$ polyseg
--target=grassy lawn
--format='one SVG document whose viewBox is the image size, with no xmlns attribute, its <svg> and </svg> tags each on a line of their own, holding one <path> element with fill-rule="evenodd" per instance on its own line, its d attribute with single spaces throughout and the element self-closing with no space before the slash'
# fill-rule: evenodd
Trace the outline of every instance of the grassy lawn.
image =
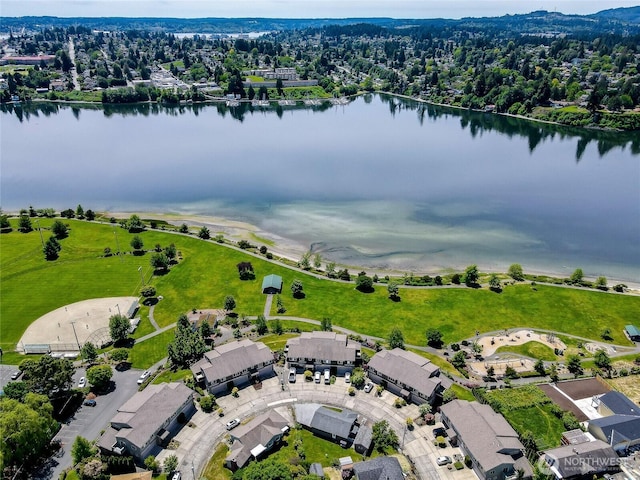
<svg viewBox="0 0 640 480">
<path fill-rule="evenodd" d="M 570 327 L 573 334 L 595 338 L 605 326 L 609 327 L 616 343 L 629 344 L 622 332 L 630 317 L 640 309 L 640 297 L 607 294 L 595 291 L 578 290 L 539 285 L 535 292 L 526 284 L 508 286 L 500 295 L 485 289 L 400 289 L 401 302 L 388 300 L 386 288 L 379 285 L 374 293 L 364 294 L 356 290 L 353 285 L 319 279 L 211 242 L 206 242 L 192 236 L 179 236 L 156 230 L 148 230 L 139 234 L 148 250 L 158 243 L 164 246 L 174 242 L 184 259 L 166 275 L 153 277 L 151 282 L 164 298 L 155 308 L 155 318 L 161 327 L 175 322 L 179 315 L 193 308 L 221 308 L 226 294 L 235 296 L 238 314 L 256 315 L 263 312 L 265 297 L 260 290 L 262 278 L 271 273 L 282 276 L 284 281 L 282 299 L 289 315 L 317 319 L 328 317 L 334 324 L 365 334 L 386 338 L 395 325 L 402 330 L 407 344 L 425 345 L 424 331 L 429 327 L 440 329 L 446 343 L 474 336 L 478 324 L 486 331 L 517 327 L 535 327 L 563 331 Z M 70 303 L 91 298 L 138 294 L 141 285 L 138 267 L 148 268 L 151 254 L 102 257 L 105 246 L 117 252 L 116 235 L 121 251 L 129 252 L 132 235 L 120 227 L 66 219 L 71 228 L 69 237 L 61 241 L 62 249 L 59 260 L 51 262 L 44 261 L 38 231 L 22 234 L 15 231 L 0 236 L 0 326 L 2 333 L 1 345 L 5 352 L 11 351 L 28 325 L 43 314 Z M 136 346 L 131 354 L 134 365 L 149 364 L 165 355 L 166 343 L 174 335 L 170 332 Z M 256 275 L 256 280 L 240 281 L 235 265 L 246 260 L 252 262 Z M 306 298 L 294 300 L 288 287 L 295 278 L 302 279 Z M 54 220 L 39 219 L 43 229 L 48 228 Z M 15 229 L 18 221 L 11 219 Z"/>
<path fill-rule="evenodd" d="M 256 83 L 260 82 L 264 82 L 264 78 L 259 76 L 251 75 L 249 75 L 246 77 L 248 81 Z"/>
<path fill-rule="evenodd" d="M 290 459 L 297 457 L 294 447 L 294 443 L 297 438 L 301 440 L 306 456 L 306 460 L 311 463 L 319 462 L 324 467 L 329 467 L 337 459 L 349 455 L 356 462 L 362 461 L 363 457 L 352 449 L 346 450 L 335 443 L 317 437 L 305 429 L 292 429 L 290 434 L 286 437 L 281 448 L 268 457 L 273 458 L 282 463 L 288 464 Z"/>
<path fill-rule="evenodd" d="M 294 320 L 279 319 L 282 327 L 285 332 L 290 331 L 296 329 L 300 332 L 307 332 L 320 330 L 320 325 L 316 325 L 305 322 L 302 322 Z M 273 328 L 273 324 L 275 320 L 268 320 L 267 323 L 270 329 Z"/>
<path fill-rule="evenodd" d="M 445 359 L 434 354 L 416 349 L 408 348 L 408 350 L 419 355 L 428 359 L 434 364 L 438 366 L 441 370 L 449 373 L 453 375 L 459 375 L 459 372 L 447 361 Z"/>
<path fill-rule="evenodd" d="M 190 369 L 184 369 L 175 371 L 169 370 L 165 370 L 160 374 L 153 379 L 153 384 L 159 384 L 165 382 L 167 383 L 172 382 L 179 382 L 183 381 L 187 377 L 192 377 L 193 375 Z"/>
<path fill-rule="evenodd" d="M 153 338 L 140 343 L 135 344 L 130 351 L 129 360 L 131 363 L 133 368 L 138 368 L 145 369 L 167 356 L 167 345 L 175 339 L 174 329 L 162 333 Z"/>
<path fill-rule="evenodd" d="M 508 352 L 515 353 L 537 359 L 541 359 L 545 361 L 556 361 L 558 358 L 550 347 L 535 341 L 531 341 L 524 344 L 513 346 L 507 345 L 499 347 L 496 351 L 501 353 Z"/>
<path fill-rule="evenodd" d="M 224 461 L 229 451 L 227 444 L 223 442 L 217 446 L 204 471 L 201 476 L 208 480 L 230 480 L 232 476 L 232 472 L 224 467 Z"/>
<path fill-rule="evenodd" d="M 566 430 L 561 419 L 557 418 L 550 410 L 550 405 L 539 405 L 531 407 L 524 408 L 502 413 L 516 431 L 521 434 L 527 430 L 532 432 L 536 441 L 538 448 L 552 448 L 560 445 L 561 434 Z"/>
<path fill-rule="evenodd" d="M 474 401 L 476 400 L 474 396 L 471 391 L 464 387 L 455 383 L 451 386 L 451 390 L 455 393 L 457 398 L 461 400 Z"/>
<path fill-rule="evenodd" d="M 288 339 L 296 337 L 300 335 L 296 333 L 288 333 L 290 334 L 274 335 L 276 334 L 266 335 L 258 339 L 259 341 L 263 343 L 273 351 L 282 350 L 288 340 Z"/>
</svg>

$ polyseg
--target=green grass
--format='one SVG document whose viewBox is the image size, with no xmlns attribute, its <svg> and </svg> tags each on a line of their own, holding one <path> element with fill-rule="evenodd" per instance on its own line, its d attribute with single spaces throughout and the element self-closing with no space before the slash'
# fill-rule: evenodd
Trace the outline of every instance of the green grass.
<svg viewBox="0 0 640 480">
<path fill-rule="evenodd" d="M 266 297 L 259 291 L 263 276 L 272 273 L 283 276 L 284 284 L 282 298 L 288 315 L 316 319 L 327 317 L 336 325 L 364 334 L 387 338 L 393 326 L 402 329 L 406 344 L 425 345 L 424 331 L 430 327 L 440 329 L 446 343 L 474 336 L 478 324 L 486 331 L 517 327 L 533 327 L 564 331 L 570 328 L 572 334 L 595 338 L 605 326 L 611 328 L 614 343 L 629 344 L 622 332 L 630 317 L 640 309 L 640 297 L 538 285 L 536 292 L 524 284 L 506 287 L 500 295 L 485 289 L 408 289 L 400 288 L 401 302 L 388 300 L 386 288 L 379 285 L 373 293 L 366 294 L 356 291 L 353 284 L 345 284 L 312 277 L 220 245 L 190 236 L 179 236 L 156 230 L 148 230 L 140 234 L 146 248 L 174 243 L 184 259 L 166 275 L 152 278 L 151 282 L 164 298 L 155 308 L 155 318 L 161 327 L 175 322 L 179 315 L 193 308 L 221 308 L 226 295 L 233 295 L 237 303 L 236 312 L 254 316 L 262 313 Z M 140 286 L 139 265 L 149 269 L 150 253 L 137 257 L 132 255 L 101 257 L 106 246 L 117 252 L 115 232 L 122 252 L 131 250 L 129 243 L 133 235 L 118 227 L 75 220 L 65 220 L 71 227 L 70 236 L 61 241 L 62 251 L 58 260 L 51 262 L 44 261 L 38 231 L 22 234 L 15 231 L 0 236 L 0 325 L 4 352 L 11 351 L 28 325 L 45 313 L 70 303 L 91 298 L 138 294 Z M 136 352 L 132 352 L 134 365 L 147 365 L 165 355 L 167 341 L 174 337 L 170 332 L 134 347 L 150 355 L 146 359 Z M 236 264 L 247 260 L 252 263 L 256 274 L 256 280 L 240 281 Z M 288 287 L 296 277 L 303 281 L 306 298 L 294 300 Z M 52 219 L 39 219 L 43 228 L 50 227 Z M 299 325 L 310 330 L 318 327 Z"/>
<path fill-rule="evenodd" d="M 439 367 L 441 371 L 447 372 L 453 375 L 459 375 L 459 372 L 448 361 L 441 357 L 437 355 L 431 353 L 416 349 L 408 348 L 408 350 L 419 355 L 428 359 L 437 366 Z"/>
<path fill-rule="evenodd" d="M 550 347 L 535 341 L 531 341 L 524 344 L 515 346 L 507 345 L 499 347 L 496 351 L 501 353 L 508 352 L 514 353 L 541 360 L 548 361 L 556 361 L 558 358 Z"/>
<path fill-rule="evenodd" d="M 169 62 L 162 64 L 163 68 L 167 69 L 168 70 L 170 69 L 172 64 L 177 68 L 181 67 L 184 68 L 184 61 L 182 60 L 174 60 L 173 62 Z"/>
<path fill-rule="evenodd" d="M 250 75 L 249 75 L 246 77 L 248 81 L 255 83 L 264 82 L 264 78 L 260 76 Z"/>
<path fill-rule="evenodd" d="M 167 356 L 167 345 L 175 339 L 174 329 L 162 333 L 153 338 L 140 343 L 136 343 L 130 351 L 129 360 L 134 368 L 138 368 L 145 369 Z"/>
<path fill-rule="evenodd" d="M 55 91 L 57 100 L 73 101 L 98 103 L 102 101 L 102 93 L 99 91 L 80 91 L 72 90 L 74 91 L 56 92 Z"/>
<path fill-rule="evenodd" d="M 294 330 L 296 329 L 300 332 L 307 332 L 320 330 L 320 325 L 317 325 L 305 322 L 302 322 L 294 320 L 279 319 L 282 327 L 285 332 Z M 274 320 L 268 320 L 267 323 L 270 329 L 273 328 L 273 324 Z"/>
<path fill-rule="evenodd" d="M 208 480 L 230 480 L 232 477 L 232 472 L 224 467 L 224 462 L 229 450 L 227 444 L 222 441 L 216 448 L 205 469 L 201 476 Z"/>
<path fill-rule="evenodd" d="M 520 435 L 529 430 L 533 433 L 538 448 L 552 448 L 560 445 L 561 434 L 566 430 L 561 419 L 557 418 L 550 410 L 550 405 L 538 405 L 532 407 L 524 408 L 502 413 L 507 420 Z"/>
<path fill-rule="evenodd" d="M 169 370 L 165 370 L 160 374 L 153 379 L 152 384 L 159 384 L 164 382 L 168 383 L 173 382 L 179 382 L 183 381 L 187 377 L 193 377 L 191 370 L 187 369 L 183 369 L 175 371 Z"/>
<path fill-rule="evenodd" d="M 276 334 L 266 335 L 258 339 L 259 341 L 263 343 L 273 351 L 283 350 L 285 345 L 290 338 L 294 338 L 300 335 L 299 334 L 293 333 L 287 333 L 289 334 L 275 335 Z"/>
<path fill-rule="evenodd" d="M 252 239 L 267 246 L 274 246 L 275 242 L 272 240 L 261 237 L 256 234 L 252 232 L 251 231 L 250 235 Z"/>
<path fill-rule="evenodd" d="M 475 401 L 476 399 L 473 394 L 470 390 L 458 384 L 454 383 L 450 388 L 455 393 L 457 398 L 461 400 L 471 401 Z"/>
<path fill-rule="evenodd" d="M 304 429 L 292 429 L 290 434 L 286 437 L 282 447 L 278 451 L 271 454 L 268 458 L 273 458 L 280 462 L 288 464 L 290 459 L 297 456 L 294 447 L 294 443 L 297 438 L 301 440 L 306 456 L 306 460 L 311 463 L 320 462 L 324 468 L 331 466 L 333 461 L 341 457 L 348 455 L 356 462 L 362 461 L 362 456 L 353 450 L 345 450 L 337 444 L 315 436 L 310 432 Z"/>
</svg>

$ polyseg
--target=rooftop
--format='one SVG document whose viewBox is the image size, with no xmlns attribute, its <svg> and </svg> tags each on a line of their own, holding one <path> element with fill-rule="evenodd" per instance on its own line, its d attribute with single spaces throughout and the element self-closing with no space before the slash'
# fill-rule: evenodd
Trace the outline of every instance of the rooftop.
<svg viewBox="0 0 640 480">
<path fill-rule="evenodd" d="M 204 374 L 208 382 L 213 383 L 224 380 L 228 377 L 232 377 L 245 370 L 253 368 L 257 365 L 273 363 L 273 355 L 269 348 L 261 342 L 254 342 L 248 339 L 229 343 L 216 347 L 212 350 L 204 354 L 204 358 L 200 360 L 190 368 L 195 375 L 200 371 Z"/>
<path fill-rule="evenodd" d="M 375 354 L 371 359 L 369 363 L 369 368 L 381 373 L 398 382 L 412 387 L 413 389 L 427 397 L 431 396 L 436 388 L 440 385 L 439 379 L 433 379 L 439 372 L 439 368 L 427 359 L 414 353 L 403 350 L 399 348 L 391 350 L 383 350 Z"/>
<path fill-rule="evenodd" d="M 298 358 L 304 358 L 324 360 L 355 362 L 357 353 L 360 349 L 359 345 L 355 342 L 349 340 L 347 335 L 333 332 L 313 331 L 315 332 L 303 332 L 299 337 L 290 339 L 287 343 L 288 349 L 287 358 L 293 359 Z"/>
</svg>

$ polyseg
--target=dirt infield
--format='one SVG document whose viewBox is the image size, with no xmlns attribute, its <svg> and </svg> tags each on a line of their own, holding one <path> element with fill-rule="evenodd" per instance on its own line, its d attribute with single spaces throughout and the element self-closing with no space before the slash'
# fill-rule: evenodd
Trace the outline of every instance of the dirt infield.
<svg viewBox="0 0 640 480">
<path fill-rule="evenodd" d="M 555 403 L 563 410 L 572 412 L 580 422 L 588 420 L 587 416 L 579 407 L 564 396 L 559 392 L 551 385 L 539 385 L 539 389 L 540 387 L 552 400 Z"/>
<path fill-rule="evenodd" d="M 611 390 L 609 386 L 594 377 L 589 379 L 586 379 L 562 382 L 557 383 L 557 387 L 568 396 L 574 400 L 577 400 L 591 397 L 595 395 L 603 394 Z"/>
<path fill-rule="evenodd" d="M 137 297 L 111 297 L 86 300 L 70 304 L 47 313 L 36 320 L 27 328 L 18 345 L 18 350 L 23 350 L 25 345 L 49 345 L 52 351 L 59 348 L 63 350 L 77 349 L 78 345 L 82 345 L 96 333 L 104 329 L 108 329 L 110 316 L 119 313 L 126 315 L 129 308 L 137 301 Z"/>
</svg>

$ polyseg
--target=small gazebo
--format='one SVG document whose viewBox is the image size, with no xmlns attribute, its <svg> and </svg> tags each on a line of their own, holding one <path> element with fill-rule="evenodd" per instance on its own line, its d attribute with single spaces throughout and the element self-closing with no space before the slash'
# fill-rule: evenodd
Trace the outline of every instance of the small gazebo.
<svg viewBox="0 0 640 480">
<path fill-rule="evenodd" d="M 282 277 L 274 274 L 271 274 L 264 277 L 262 284 L 262 290 L 263 294 L 280 294 L 282 291 L 283 282 Z"/>
</svg>

